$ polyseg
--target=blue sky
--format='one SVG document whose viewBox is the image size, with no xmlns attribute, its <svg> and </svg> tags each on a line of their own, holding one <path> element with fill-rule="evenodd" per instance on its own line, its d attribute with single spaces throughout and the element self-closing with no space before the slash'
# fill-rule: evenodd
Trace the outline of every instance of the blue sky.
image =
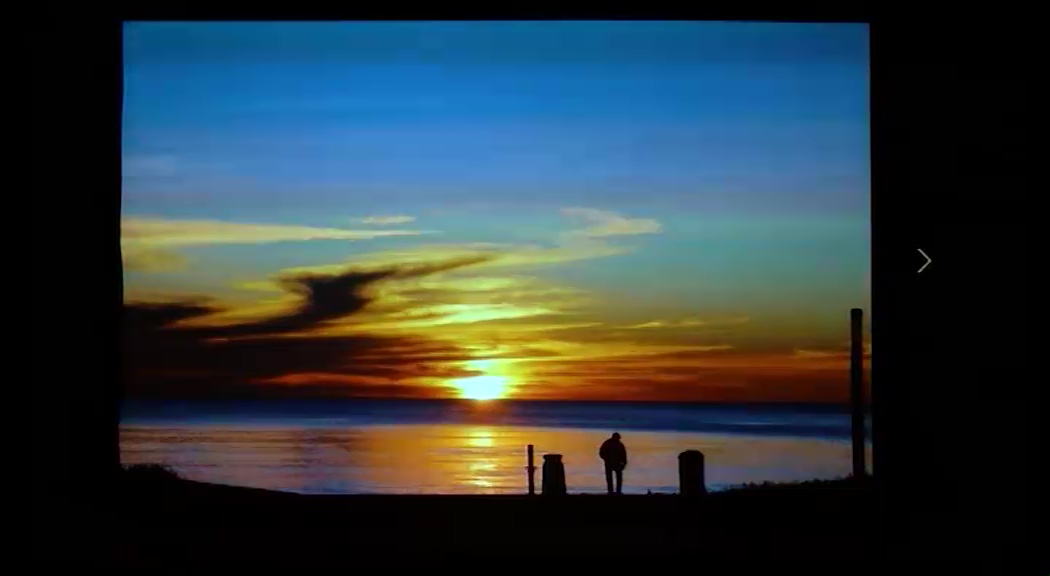
<svg viewBox="0 0 1050 576">
<path fill-rule="evenodd" d="M 376 205 L 391 197 L 429 207 L 453 201 L 493 204 L 514 202 L 514 195 L 529 194 L 531 202 L 600 201 L 612 208 L 637 206 L 641 190 L 654 189 L 671 204 L 709 211 L 832 211 L 855 213 L 866 206 L 868 148 L 867 41 L 864 26 L 689 23 L 429 23 L 128 25 L 125 42 L 125 155 L 169 158 L 183 170 L 162 182 L 136 178 L 129 198 L 156 192 L 201 194 L 225 182 L 242 182 L 243 189 L 210 195 L 210 207 L 246 218 L 269 217 L 287 204 L 244 206 L 245 195 L 281 198 L 306 193 L 318 199 L 318 211 L 295 210 L 311 220 L 353 194 L 355 202 Z"/>
<path fill-rule="evenodd" d="M 361 227 L 354 220 L 373 215 L 411 215 L 410 231 L 427 234 L 352 241 L 330 236 L 306 241 L 201 241 L 180 251 L 189 264 L 168 270 L 126 270 L 130 290 L 229 294 L 233 283 L 277 275 L 289 268 L 329 265 L 415 245 L 482 243 L 558 247 L 580 239 L 565 208 L 584 207 L 631 220 L 640 229 L 600 237 L 598 249 L 623 253 L 526 271 L 533 276 L 641 307 L 815 318 L 830 341 L 840 338 L 846 309 L 867 303 L 869 193 L 868 38 L 866 25 L 663 22 L 569 22 L 385 23 L 134 23 L 124 26 L 124 216 L 176 223 L 198 221 L 340 229 Z"/>
</svg>

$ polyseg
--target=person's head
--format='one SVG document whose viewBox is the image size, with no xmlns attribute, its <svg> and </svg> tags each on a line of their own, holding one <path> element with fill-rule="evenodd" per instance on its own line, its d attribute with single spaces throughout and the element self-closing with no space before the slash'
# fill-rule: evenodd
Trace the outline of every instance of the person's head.
<svg viewBox="0 0 1050 576">
<path fill-rule="evenodd" d="M 614 440 L 620 441 L 621 436 L 618 432 L 614 432 L 611 437 Z"/>
</svg>

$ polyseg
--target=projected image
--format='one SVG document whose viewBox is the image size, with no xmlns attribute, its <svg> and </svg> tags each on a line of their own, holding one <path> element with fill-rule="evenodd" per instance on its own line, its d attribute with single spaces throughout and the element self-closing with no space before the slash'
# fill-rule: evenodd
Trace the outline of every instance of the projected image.
<svg viewBox="0 0 1050 576">
<path fill-rule="evenodd" d="M 669 493 L 678 491 L 680 452 L 702 451 L 709 491 L 748 483 L 840 478 L 850 474 L 850 309 L 870 310 L 868 35 L 866 25 L 663 22 L 537 22 L 231 23 L 128 23 L 124 30 L 122 249 L 125 297 L 121 455 L 123 464 L 159 464 L 190 480 L 303 493 L 521 494 L 527 490 L 527 446 L 533 446 L 537 468 L 546 454 L 560 454 L 569 493 Z M 871 352 L 865 326 L 863 358 Z"/>
</svg>

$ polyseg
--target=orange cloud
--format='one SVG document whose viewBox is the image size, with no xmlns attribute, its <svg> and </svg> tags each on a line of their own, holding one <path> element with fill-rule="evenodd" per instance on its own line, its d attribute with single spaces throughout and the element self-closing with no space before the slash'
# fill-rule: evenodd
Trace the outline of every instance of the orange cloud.
<svg viewBox="0 0 1050 576">
<path fill-rule="evenodd" d="M 276 377 L 260 379 L 260 383 L 288 385 L 292 386 L 322 384 L 386 384 L 389 380 L 372 376 L 339 374 L 318 372 L 288 374 Z"/>
</svg>

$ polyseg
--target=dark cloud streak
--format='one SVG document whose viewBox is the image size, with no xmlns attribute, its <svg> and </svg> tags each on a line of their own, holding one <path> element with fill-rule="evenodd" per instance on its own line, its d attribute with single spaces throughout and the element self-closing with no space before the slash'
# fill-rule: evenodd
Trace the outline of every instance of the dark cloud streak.
<svg viewBox="0 0 1050 576">
<path fill-rule="evenodd" d="M 412 278 L 432 275 L 482 263 L 492 259 L 492 255 L 479 255 L 430 264 L 391 267 L 377 270 L 350 270 L 338 275 L 303 274 L 284 277 L 278 281 L 285 290 L 302 296 L 302 304 L 291 313 L 257 322 L 232 326 L 224 330 L 226 337 L 285 334 L 305 331 L 323 325 L 328 322 L 350 316 L 362 310 L 375 300 L 368 290 L 376 284 L 386 280 Z"/>
<path fill-rule="evenodd" d="M 365 334 L 333 337 L 301 335 L 334 320 L 348 318 L 364 309 L 375 299 L 369 289 L 384 281 L 425 276 L 485 262 L 490 256 L 476 256 L 431 264 L 348 271 L 333 275 L 303 274 L 279 279 L 283 288 L 302 297 L 300 305 L 289 313 L 259 321 L 222 326 L 186 326 L 179 323 L 217 313 L 222 310 L 202 300 L 161 303 L 127 303 L 124 308 L 124 372 L 126 397 L 135 398 L 227 398 L 347 396 L 366 395 L 433 396 L 435 389 L 404 383 L 409 379 L 428 376 L 442 378 L 465 376 L 471 372 L 449 366 L 452 362 L 470 359 L 469 353 L 454 345 L 413 336 L 388 336 Z M 265 384 L 286 375 L 304 373 L 324 373 L 385 379 L 386 384 Z"/>
</svg>

